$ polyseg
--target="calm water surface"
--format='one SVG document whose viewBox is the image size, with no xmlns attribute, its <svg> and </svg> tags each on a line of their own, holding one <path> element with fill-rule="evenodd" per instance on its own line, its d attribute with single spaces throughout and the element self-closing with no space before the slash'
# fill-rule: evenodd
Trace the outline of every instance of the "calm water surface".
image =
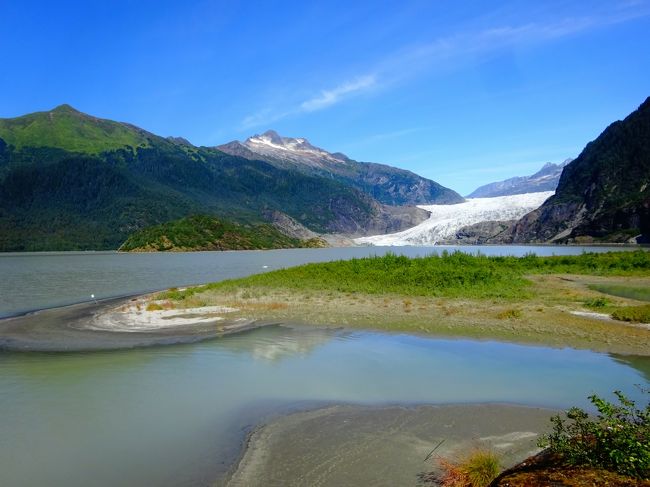
<svg viewBox="0 0 650 487">
<path fill-rule="evenodd" d="M 382 255 L 388 251 L 409 256 L 422 256 L 445 249 L 450 250 L 458 249 L 468 252 L 481 252 L 488 255 L 522 255 L 529 251 L 541 255 L 578 254 L 587 249 L 595 251 L 612 250 L 605 247 L 531 246 L 482 246 L 440 247 L 369 247 L 256 251 L 169 253 L 66 252 L 20 253 L 0 253 L 0 317 L 27 311 L 88 301 L 92 293 L 98 298 L 114 297 L 147 292 L 175 286 L 183 286 L 245 276 L 256 273 L 311 262 L 318 262 L 374 255 Z"/>
<path fill-rule="evenodd" d="M 605 395 L 617 388 L 634 393 L 634 384 L 650 385 L 650 361 L 644 357 L 618 357 L 592 352 L 462 340 L 444 340 L 399 335 L 276 326 L 196 344 L 96 353 L 0 353 L 0 486 L 160 486 L 207 485 L 224 473 L 237 457 L 246 431 L 265 417 L 283 411 L 334 402 L 370 404 L 417 403 L 504 402 L 563 408 L 576 404 L 585 406 L 586 396 L 594 392 Z M 388 248 L 356 248 L 283 251 L 173 254 L 62 253 L 48 254 L 10 254 L 0 255 L 0 314 L 86 300 L 90 293 L 105 297 L 227 278 L 310 261 L 320 261 L 384 253 Z M 577 247 L 481 247 L 481 252 L 519 255 L 532 250 L 540 254 L 582 252 Z M 433 249 L 401 248 L 393 250 L 410 255 L 425 255 Z"/>
<path fill-rule="evenodd" d="M 633 384 L 649 384 L 641 369 L 632 367 L 626 359 L 585 351 L 551 349 L 486 342 L 439 340 L 398 335 L 313 329 L 295 329 L 279 326 L 196 344 L 111 352 L 81 354 L 0 353 L 0 485 L 97 486 L 207 485 L 222 474 L 238 454 L 245 428 L 272 411 L 324 402 L 348 402 L 369 404 L 408 403 L 507 402 L 554 407 L 584 404 L 586 396 L 594 392 L 605 394 L 615 389 L 634 390 Z M 648 360 L 640 364 L 648 372 Z"/>
</svg>

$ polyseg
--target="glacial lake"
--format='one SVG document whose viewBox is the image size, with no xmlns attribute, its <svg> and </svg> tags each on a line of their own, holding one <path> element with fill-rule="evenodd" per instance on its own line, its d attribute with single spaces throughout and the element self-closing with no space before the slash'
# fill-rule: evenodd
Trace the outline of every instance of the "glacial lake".
<svg viewBox="0 0 650 487">
<path fill-rule="evenodd" d="M 281 326 L 269 327 L 193 344 L 86 353 L 20 353 L 0 351 L 0 486 L 183 486 L 208 485 L 222 476 L 238 457 L 246 433 L 259 422 L 283 412 L 336 403 L 380 405 L 389 404 L 509 403 L 555 408 L 587 404 L 587 396 L 596 393 L 609 397 L 612 390 L 621 389 L 640 399 L 634 385 L 650 386 L 650 358 L 621 356 L 577 350 L 527 346 L 486 341 L 454 340 L 348 330 Z M 0 255 L 0 311 L 6 315 L 26 310 L 87 300 L 90 292 L 101 298 L 227 278 L 300 263 L 380 254 L 390 250 L 408 255 L 425 255 L 440 248 L 353 248 L 276 251 L 176 254 L 63 253 Z M 541 255 L 582 252 L 582 247 L 480 247 L 481 252 L 520 255 L 532 251 Z"/>
<path fill-rule="evenodd" d="M 438 252 L 459 250 L 472 253 L 480 252 L 486 255 L 511 255 L 520 256 L 530 252 L 540 255 L 573 255 L 588 251 L 627 250 L 631 247 L 521 246 L 439 246 L 435 247 L 362 247 L 260 251 L 161 253 L 74 252 L 0 253 L 0 318 L 28 311 L 89 301 L 92 293 L 98 299 L 149 292 L 175 286 L 183 286 L 245 276 L 270 270 L 312 262 L 320 262 L 384 254 L 388 252 L 414 257 Z"/>
</svg>

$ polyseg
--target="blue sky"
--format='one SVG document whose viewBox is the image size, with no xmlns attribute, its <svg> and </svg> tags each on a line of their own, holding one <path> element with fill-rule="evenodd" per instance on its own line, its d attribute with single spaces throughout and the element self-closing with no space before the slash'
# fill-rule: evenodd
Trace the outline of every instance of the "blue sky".
<svg viewBox="0 0 650 487">
<path fill-rule="evenodd" d="M 465 194 L 484 183 L 534 172 L 546 161 L 558 162 L 576 155 L 611 122 L 624 117 L 650 95 L 650 2 L 644 0 L 472 2 L 445 1 L 357 2 L 114 1 L 0 1 L 0 117 L 11 117 L 68 103 L 85 112 L 106 118 L 130 122 L 161 135 L 181 135 L 198 145 L 215 145 L 273 128 L 284 135 L 306 137 L 316 145 L 364 161 L 383 162 L 417 172 Z"/>
</svg>

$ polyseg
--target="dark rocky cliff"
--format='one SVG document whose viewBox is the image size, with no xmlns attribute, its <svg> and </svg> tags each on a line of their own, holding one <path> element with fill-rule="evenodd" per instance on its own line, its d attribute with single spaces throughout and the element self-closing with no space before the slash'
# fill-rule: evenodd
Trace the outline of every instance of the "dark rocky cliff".
<svg viewBox="0 0 650 487">
<path fill-rule="evenodd" d="M 607 242 L 650 242 L 650 97 L 641 106 L 622 121 L 615 122 L 605 129 L 598 138 L 588 144 L 579 156 L 564 168 L 555 195 L 547 200 L 541 207 L 523 217 L 513 228 L 513 242 L 556 242 L 560 243 L 600 241 Z"/>
</svg>

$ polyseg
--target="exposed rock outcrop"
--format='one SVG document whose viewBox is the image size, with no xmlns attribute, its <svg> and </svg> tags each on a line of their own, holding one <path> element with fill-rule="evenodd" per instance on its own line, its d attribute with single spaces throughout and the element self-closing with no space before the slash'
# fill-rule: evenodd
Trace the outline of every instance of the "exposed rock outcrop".
<svg viewBox="0 0 650 487">
<path fill-rule="evenodd" d="M 588 144 L 579 156 L 564 168 L 555 195 L 547 200 L 542 206 L 521 218 L 514 227 L 513 242 L 550 242 L 565 243 L 590 241 L 613 242 L 648 242 L 650 238 L 650 97 L 639 108 L 623 120 L 612 123 L 598 138 Z"/>
</svg>

